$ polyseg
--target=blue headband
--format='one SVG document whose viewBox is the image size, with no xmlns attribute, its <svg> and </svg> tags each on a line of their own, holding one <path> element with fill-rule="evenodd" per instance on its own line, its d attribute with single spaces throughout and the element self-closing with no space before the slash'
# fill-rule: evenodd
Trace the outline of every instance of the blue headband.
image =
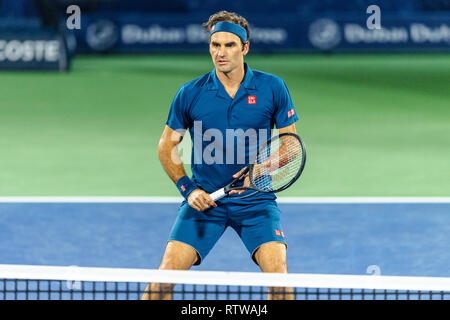
<svg viewBox="0 0 450 320">
<path fill-rule="evenodd" d="M 247 34 L 246 29 L 237 24 L 228 22 L 227 21 L 223 21 L 215 24 L 211 27 L 209 35 L 210 37 L 216 32 L 229 32 L 234 34 L 238 36 L 243 42 L 247 42 Z"/>
</svg>

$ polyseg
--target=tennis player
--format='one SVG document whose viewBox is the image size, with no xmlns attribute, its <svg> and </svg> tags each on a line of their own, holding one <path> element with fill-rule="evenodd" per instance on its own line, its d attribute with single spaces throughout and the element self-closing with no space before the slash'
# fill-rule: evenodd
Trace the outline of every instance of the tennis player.
<svg viewBox="0 0 450 320">
<path fill-rule="evenodd" d="M 249 26 L 246 19 L 234 13 L 222 11 L 212 15 L 204 25 L 209 33 L 209 51 L 215 68 L 210 72 L 181 86 L 172 103 L 167 122 L 158 146 L 158 156 L 167 174 L 177 187 L 184 199 L 170 234 L 159 270 L 187 270 L 203 261 L 228 226 L 232 227 L 241 238 L 253 260 L 263 272 L 287 273 L 286 255 L 287 243 L 280 221 L 280 210 L 277 205 L 274 194 L 259 193 L 246 197 L 251 191 L 232 191 L 229 196 L 214 202 L 209 194 L 230 183 L 248 163 L 239 163 L 235 158 L 244 140 L 246 156 L 256 147 L 248 144 L 253 139 L 240 139 L 241 143 L 229 143 L 230 132 L 268 132 L 263 141 L 270 137 L 271 130 L 275 125 L 279 133 L 296 133 L 295 123 L 298 118 L 285 82 L 277 76 L 252 69 L 243 61 L 249 50 Z M 182 140 L 186 129 L 190 130 L 193 147 L 191 168 L 193 173 L 192 178 L 187 177 L 176 147 Z M 142 299 L 171 299 L 171 285 L 152 283 L 147 288 L 148 292 L 163 291 L 168 294 L 144 294 Z M 270 288 L 268 299 L 292 298 L 292 294 L 280 294 L 281 290 L 292 290 L 289 288 Z M 218 137 L 217 132 L 228 141 L 214 141 L 216 148 L 212 153 L 208 146 Z M 210 155 L 215 161 L 207 160 L 204 155 Z M 234 134 L 236 141 L 241 138 Z M 217 133 L 214 137 L 207 133 Z"/>
</svg>

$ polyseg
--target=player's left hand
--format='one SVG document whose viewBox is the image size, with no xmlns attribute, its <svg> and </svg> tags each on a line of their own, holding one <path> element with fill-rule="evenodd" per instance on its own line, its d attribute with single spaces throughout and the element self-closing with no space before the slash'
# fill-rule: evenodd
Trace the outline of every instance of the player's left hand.
<svg viewBox="0 0 450 320">
<path fill-rule="evenodd" d="M 249 176 L 248 173 L 247 173 L 244 180 L 244 187 L 248 187 L 250 184 Z M 233 194 L 241 194 L 247 190 L 231 190 L 229 193 L 230 195 Z M 237 179 L 246 168 L 245 167 L 238 172 L 233 175 L 233 178 Z"/>
</svg>

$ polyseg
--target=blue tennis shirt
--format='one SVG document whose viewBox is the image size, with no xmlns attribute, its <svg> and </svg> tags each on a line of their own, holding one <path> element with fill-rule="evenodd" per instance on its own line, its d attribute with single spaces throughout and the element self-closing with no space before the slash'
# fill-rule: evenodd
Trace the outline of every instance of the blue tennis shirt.
<svg viewBox="0 0 450 320">
<path fill-rule="evenodd" d="M 183 132 L 188 128 L 192 141 L 191 168 L 194 182 L 202 189 L 210 193 L 225 186 L 233 180 L 232 176 L 248 164 L 254 156 L 260 145 L 270 138 L 273 127 L 282 128 L 297 122 L 298 118 L 286 84 L 280 77 L 260 71 L 253 70 L 245 63 L 245 77 L 233 99 L 229 95 L 217 77 L 215 69 L 210 72 L 182 85 L 174 97 L 166 124 L 174 130 Z M 259 194 L 250 198 L 256 198 L 275 199 L 274 194 Z"/>
</svg>

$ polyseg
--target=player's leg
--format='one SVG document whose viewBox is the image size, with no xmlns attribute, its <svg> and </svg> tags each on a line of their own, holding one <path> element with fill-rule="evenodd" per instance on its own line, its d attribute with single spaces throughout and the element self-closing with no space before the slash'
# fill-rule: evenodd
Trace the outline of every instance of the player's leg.
<svg viewBox="0 0 450 320">
<path fill-rule="evenodd" d="M 282 242 L 270 242 L 263 244 L 256 250 L 254 254 L 254 258 L 262 271 L 264 272 L 281 273 L 287 273 L 286 252 L 286 244 Z M 278 299 L 290 300 L 294 299 L 292 288 L 286 287 L 270 287 L 269 292 L 268 299 L 280 300 Z"/>
<path fill-rule="evenodd" d="M 196 263 L 198 256 L 197 251 L 191 246 L 181 242 L 175 241 L 168 241 L 163 258 L 159 267 L 159 270 L 188 270 Z M 151 283 L 147 287 L 142 297 L 143 300 L 168 300 L 172 299 L 172 292 L 174 285 L 172 284 Z"/>
<path fill-rule="evenodd" d="M 246 206 L 239 205 L 234 208 L 232 217 L 233 221 L 232 227 L 237 231 L 255 263 L 257 263 L 263 272 L 268 272 L 287 273 L 286 258 L 286 250 L 287 246 L 284 232 L 281 225 L 280 216 L 281 213 L 275 201 L 268 200 Z M 269 288 L 268 299 L 293 299 L 292 288 Z"/>
<path fill-rule="evenodd" d="M 204 213 L 191 208 L 186 201 L 180 206 L 179 213 L 170 233 L 166 249 L 161 263 L 159 269 L 164 270 L 187 270 L 193 265 L 198 265 L 204 259 L 223 233 L 226 226 L 226 210 L 220 207 L 207 209 Z M 147 285 L 147 293 L 143 295 L 142 299 L 171 299 L 174 285 L 168 284 L 163 284 L 154 283 Z M 155 295 L 150 293 L 155 291 Z"/>
</svg>

